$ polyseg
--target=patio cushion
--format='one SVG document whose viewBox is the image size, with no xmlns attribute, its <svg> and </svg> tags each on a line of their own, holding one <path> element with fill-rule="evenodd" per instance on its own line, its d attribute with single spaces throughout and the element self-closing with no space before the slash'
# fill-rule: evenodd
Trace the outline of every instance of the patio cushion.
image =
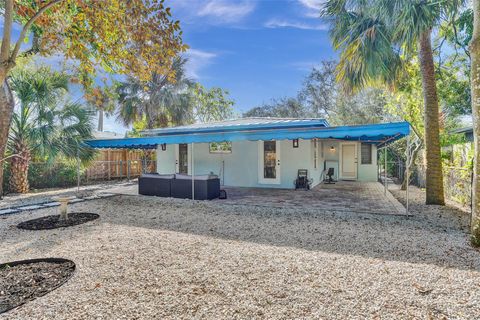
<svg viewBox="0 0 480 320">
<path fill-rule="evenodd" d="M 195 175 L 195 180 L 203 180 L 218 179 L 218 176 L 209 174 L 205 175 Z M 175 179 L 188 180 L 192 180 L 192 176 L 191 175 L 179 174 L 175 174 Z"/>
</svg>

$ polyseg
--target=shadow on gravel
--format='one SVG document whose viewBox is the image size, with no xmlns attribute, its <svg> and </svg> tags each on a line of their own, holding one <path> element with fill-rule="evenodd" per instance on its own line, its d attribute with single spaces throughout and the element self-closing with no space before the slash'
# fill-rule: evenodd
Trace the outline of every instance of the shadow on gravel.
<svg viewBox="0 0 480 320">
<path fill-rule="evenodd" d="M 254 208 L 246 206 L 223 206 L 218 203 L 171 199 L 140 196 L 119 196 L 104 200 L 100 207 L 107 208 L 112 213 L 103 215 L 102 222 L 153 229 L 167 230 L 229 240 L 244 241 L 280 247 L 294 247 L 299 249 L 365 257 L 385 260 L 424 264 L 432 264 L 443 267 L 480 271 L 480 253 L 468 245 L 468 234 L 454 223 L 450 225 L 434 225 L 427 219 L 350 213 L 342 212 L 311 212 L 263 208 Z M 126 214 L 114 214 L 122 211 Z"/>
</svg>

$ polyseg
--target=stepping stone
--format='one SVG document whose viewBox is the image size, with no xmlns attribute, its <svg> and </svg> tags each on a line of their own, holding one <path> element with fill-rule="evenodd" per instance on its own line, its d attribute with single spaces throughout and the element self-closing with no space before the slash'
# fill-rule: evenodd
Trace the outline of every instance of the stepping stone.
<svg viewBox="0 0 480 320">
<path fill-rule="evenodd" d="M 7 208 L 9 209 L 4 209 L 0 210 L 0 215 L 4 215 L 16 213 L 20 211 L 21 210 L 15 209 Z"/>
<path fill-rule="evenodd" d="M 98 194 L 98 197 L 101 198 L 111 197 L 115 195 L 116 194 L 106 193 L 101 193 L 103 194 Z"/>
<path fill-rule="evenodd" d="M 43 206 L 41 205 L 31 205 L 27 206 L 20 207 L 16 208 L 23 211 L 24 210 L 35 210 L 43 208 Z"/>
<path fill-rule="evenodd" d="M 86 200 L 90 200 L 99 199 L 99 197 L 95 195 L 93 196 L 85 197 L 82 199 Z"/>
<path fill-rule="evenodd" d="M 78 198 L 68 201 L 69 204 L 81 202 L 85 201 L 85 199 L 81 198 Z"/>
<path fill-rule="evenodd" d="M 61 204 L 58 202 L 51 202 L 43 204 L 43 207 L 51 207 L 58 206 Z"/>
</svg>

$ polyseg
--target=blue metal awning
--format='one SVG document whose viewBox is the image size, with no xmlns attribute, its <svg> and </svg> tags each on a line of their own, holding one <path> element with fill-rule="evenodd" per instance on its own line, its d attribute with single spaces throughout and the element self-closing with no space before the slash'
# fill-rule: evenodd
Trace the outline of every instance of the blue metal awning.
<svg viewBox="0 0 480 320">
<path fill-rule="evenodd" d="M 190 127 L 180 128 L 173 128 L 149 132 L 158 135 L 139 138 L 109 139 L 107 140 L 89 140 L 85 143 L 94 148 L 117 148 L 140 149 L 153 149 L 162 144 L 203 143 L 231 141 L 241 141 L 246 140 L 250 141 L 265 140 L 321 139 L 334 139 L 367 142 L 381 146 L 407 136 L 410 132 L 410 126 L 408 122 L 399 122 L 367 125 L 328 127 L 328 123 L 322 123 L 318 122 L 304 125 L 295 124 L 295 125 L 282 124 L 281 126 L 272 128 L 272 126 L 262 125 L 262 128 L 243 126 L 237 130 L 231 126 L 222 130 L 222 126 L 219 125 L 214 128 L 206 126 L 199 129 Z"/>
</svg>

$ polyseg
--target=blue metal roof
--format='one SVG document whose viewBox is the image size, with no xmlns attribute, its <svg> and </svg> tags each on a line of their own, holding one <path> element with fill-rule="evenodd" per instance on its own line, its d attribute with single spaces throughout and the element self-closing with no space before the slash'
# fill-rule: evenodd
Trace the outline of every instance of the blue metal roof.
<svg viewBox="0 0 480 320">
<path fill-rule="evenodd" d="M 234 130 L 230 127 L 212 129 L 209 127 L 199 129 L 185 128 L 181 129 L 173 128 L 158 135 L 139 138 L 109 139 L 107 140 L 90 140 L 85 142 L 90 146 L 94 148 L 120 148 L 143 149 L 151 149 L 155 148 L 160 144 L 201 143 L 250 140 L 250 141 L 263 140 L 276 140 L 311 139 L 315 138 L 322 139 L 335 139 L 368 142 L 381 146 L 404 137 L 410 133 L 410 126 L 408 122 L 403 122 L 376 124 L 368 125 L 348 126 L 328 127 L 317 122 L 317 125 L 290 125 L 284 124 L 280 127 L 274 128 L 270 128 L 251 126 L 246 130 L 243 124 L 240 130 Z M 209 128 L 214 131 L 209 131 L 205 128 Z M 172 129 L 177 131 L 172 133 Z"/>
<path fill-rule="evenodd" d="M 240 131 L 253 130 L 267 130 L 287 128 L 305 128 L 328 127 L 329 125 L 325 119 L 317 118 L 286 118 L 258 117 L 256 118 L 245 118 L 207 123 L 203 123 L 167 128 L 161 128 L 141 131 L 146 136 L 155 136 L 181 134 L 204 133 Z"/>
</svg>

